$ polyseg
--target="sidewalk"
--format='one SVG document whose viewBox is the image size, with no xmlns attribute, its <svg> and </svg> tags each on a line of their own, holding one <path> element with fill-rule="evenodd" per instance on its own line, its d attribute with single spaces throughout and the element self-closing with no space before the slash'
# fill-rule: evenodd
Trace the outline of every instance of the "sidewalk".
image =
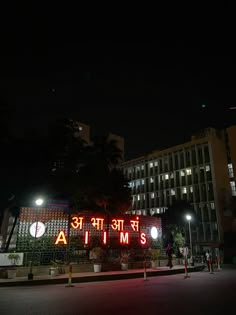
<svg viewBox="0 0 236 315">
<path fill-rule="evenodd" d="M 92 272 L 72 273 L 72 283 L 78 283 L 99 281 L 120 280 L 138 278 L 145 278 L 144 269 L 131 269 L 127 271 L 109 271 L 96 273 Z M 0 279 L 0 287 L 13 286 L 39 285 L 60 284 L 68 284 L 68 274 L 62 274 L 64 275 L 51 276 L 47 275 L 39 276 L 35 276 L 33 280 L 28 280 L 27 277 L 17 277 L 13 279 Z M 148 268 L 146 271 L 146 277 L 160 276 L 176 274 L 185 273 L 184 265 L 176 265 L 171 269 L 168 267 Z M 199 271 L 203 271 L 205 265 L 199 264 L 194 266 L 188 266 L 188 273 Z"/>
</svg>

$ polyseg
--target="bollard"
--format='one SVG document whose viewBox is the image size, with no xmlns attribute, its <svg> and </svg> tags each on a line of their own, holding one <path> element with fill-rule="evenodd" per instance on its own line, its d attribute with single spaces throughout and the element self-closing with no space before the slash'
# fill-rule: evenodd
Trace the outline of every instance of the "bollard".
<svg viewBox="0 0 236 315">
<path fill-rule="evenodd" d="M 72 282 L 72 266 L 70 263 L 69 267 L 68 278 L 68 285 L 67 283 L 66 287 L 73 287 Z"/>
<path fill-rule="evenodd" d="M 213 274 L 212 261 L 211 257 L 210 259 L 209 257 L 209 262 L 210 274 Z"/>
<path fill-rule="evenodd" d="M 146 266 L 146 261 L 144 261 L 144 281 L 148 280 L 147 279 Z"/>
<path fill-rule="evenodd" d="M 220 270 L 221 270 L 220 263 L 220 257 L 216 256 L 217 265 L 217 269 Z"/>
<path fill-rule="evenodd" d="M 184 279 L 189 278 L 191 277 L 188 275 L 187 266 L 187 258 L 184 259 L 184 260 L 185 274 Z"/>
</svg>

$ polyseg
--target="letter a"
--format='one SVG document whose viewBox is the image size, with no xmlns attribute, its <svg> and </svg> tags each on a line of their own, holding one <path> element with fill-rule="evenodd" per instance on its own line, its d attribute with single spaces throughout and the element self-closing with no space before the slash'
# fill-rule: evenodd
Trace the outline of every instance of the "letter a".
<svg viewBox="0 0 236 315">
<path fill-rule="evenodd" d="M 61 243 L 65 245 L 67 244 L 67 242 L 64 231 L 60 231 L 58 236 L 57 237 L 56 242 L 55 240 L 55 245 L 61 244 Z"/>
</svg>

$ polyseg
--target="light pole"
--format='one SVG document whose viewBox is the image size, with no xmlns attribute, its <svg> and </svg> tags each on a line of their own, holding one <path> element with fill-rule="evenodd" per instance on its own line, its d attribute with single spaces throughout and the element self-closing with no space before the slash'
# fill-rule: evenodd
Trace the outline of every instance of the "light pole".
<svg viewBox="0 0 236 315">
<path fill-rule="evenodd" d="M 34 256 L 36 241 L 36 240 L 38 236 L 38 213 L 40 208 L 39 207 L 43 204 L 44 200 L 41 198 L 39 198 L 35 200 L 35 204 L 37 205 L 36 212 L 36 222 L 33 223 L 30 228 L 30 234 L 34 237 L 34 241 L 32 249 L 32 257 Z M 32 259 L 30 262 L 30 268 L 28 276 L 28 280 L 33 280 L 34 275 L 33 274 L 33 270 Z"/>
<path fill-rule="evenodd" d="M 191 225 L 190 223 L 192 218 L 191 215 L 187 214 L 186 217 L 187 220 L 189 224 L 189 234 L 190 248 L 190 261 L 193 262 L 192 255 L 193 254 L 192 249 L 192 244 L 191 229 Z"/>
</svg>

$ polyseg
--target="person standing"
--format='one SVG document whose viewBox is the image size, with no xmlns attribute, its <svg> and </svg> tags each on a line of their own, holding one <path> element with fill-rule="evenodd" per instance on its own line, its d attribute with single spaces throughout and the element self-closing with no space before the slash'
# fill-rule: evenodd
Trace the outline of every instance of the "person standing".
<svg viewBox="0 0 236 315">
<path fill-rule="evenodd" d="M 213 259 L 212 255 L 209 250 L 207 250 L 205 256 L 206 256 L 206 260 L 208 269 L 209 272 L 213 272 Z"/>
<path fill-rule="evenodd" d="M 166 254 L 168 257 L 168 262 L 167 267 L 168 265 L 170 269 L 171 268 L 173 267 L 172 260 L 172 255 L 173 251 L 172 248 L 171 243 L 168 243 L 166 250 Z"/>
</svg>

